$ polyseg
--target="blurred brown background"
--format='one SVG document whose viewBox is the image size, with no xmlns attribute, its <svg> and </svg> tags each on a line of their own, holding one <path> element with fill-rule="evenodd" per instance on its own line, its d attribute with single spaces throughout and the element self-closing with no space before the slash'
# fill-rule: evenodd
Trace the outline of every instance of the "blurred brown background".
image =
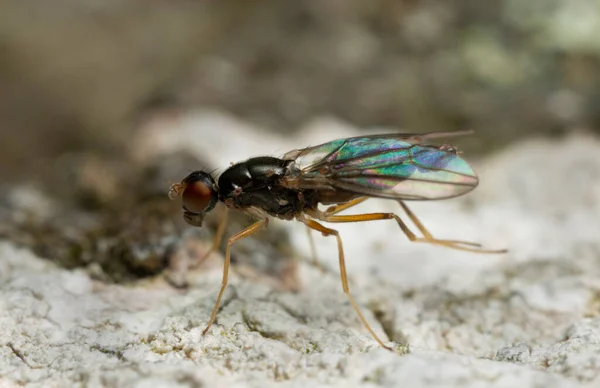
<svg viewBox="0 0 600 388">
<path fill-rule="evenodd" d="M 478 132 L 478 146 L 492 148 L 536 134 L 558 135 L 575 130 L 598 131 L 600 122 L 600 1 L 596 0 L 313 0 L 210 0 L 53 0 L 3 0 L 0 4 L 0 178 L 18 178 L 62 152 L 88 150 L 115 156 L 130 138 L 141 116 L 156 108 L 205 106 L 222 108 L 274 131 L 291 131 L 314 115 L 331 114 L 359 126 L 386 125 L 412 132 L 471 128 Z"/>
</svg>

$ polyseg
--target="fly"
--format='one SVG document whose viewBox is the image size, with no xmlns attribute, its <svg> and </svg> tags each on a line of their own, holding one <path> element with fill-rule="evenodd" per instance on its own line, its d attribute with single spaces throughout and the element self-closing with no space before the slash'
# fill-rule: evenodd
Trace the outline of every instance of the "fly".
<svg viewBox="0 0 600 388">
<path fill-rule="evenodd" d="M 255 218 L 256 222 L 229 238 L 226 249 L 222 283 L 214 308 L 203 334 L 207 333 L 215 319 L 228 279 L 231 246 L 235 242 L 252 235 L 268 225 L 269 217 L 303 222 L 310 231 L 315 230 L 326 236 L 333 236 L 337 240 L 342 287 L 358 317 L 371 335 L 382 347 L 389 349 L 374 332 L 363 315 L 350 292 L 347 278 L 342 241 L 337 230 L 324 226 L 321 222 L 334 223 L 362 222 L 393 219 L 410 241 L 431 244 L 464 251 L 483 253 L 503 253 L 507 250 L 490 250 L 482 248 L 480 244 L 457 240 L 438 239 L 431 234 L 404 202 L 411 200 L 435 200 L 455 197 L 468 193 L 478 185 L 478 176 L 452 145 L 427 145 L 431 139 L 467 134 L 467 131 L 420 134 L 386 134 L 339 139 L 319 145 L 291 151 L 279 158 L 265 156 L 252 158 L 229 167 L 215 180 L 211 174 L 201 170 L 192 172 L 180 182 L 172 185 L 169 192 L 170 199 L 182 198 L 183 218 L 191 225 L 201 227 L 206 214 L 219 203 L 226 205 L 211 247 L 202 260 L 220 245 L 225 228 L 228 208 L 244 212 Z M 396 213 L 373 213 L 346 215 L 339 214 L 370 198 L 383 198 L 397 201 L 422 236 L 417 236 Z M 322 211 L 318 205 L 330 205 Z M 317 261 L 313 248 L 313 260 Z"/>
</svg>

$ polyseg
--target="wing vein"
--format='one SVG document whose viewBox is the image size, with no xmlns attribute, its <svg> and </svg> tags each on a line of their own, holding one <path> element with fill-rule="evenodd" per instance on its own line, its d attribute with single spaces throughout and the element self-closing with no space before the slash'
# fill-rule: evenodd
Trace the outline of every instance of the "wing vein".
<svg viewBox="0 0 600 388">
<path fill-rule="evenodd" d="M 478 177 L 466 161 L 451 148 L 449 149 L 438 146 L 422 143 L 425 139 L 429 139 L 455 135 L 462 135 L 468 132 L 461 132 L 418 134 L 394 134 L 347 138 L 288 153 L 295 162 L 295 173 L 301 188 L 311 188 L 328 186 L 332 188 L 374 197 L 405 199 L 438 199 L 454 197 L 466 193 L 478 185 Z"/>
</svg>

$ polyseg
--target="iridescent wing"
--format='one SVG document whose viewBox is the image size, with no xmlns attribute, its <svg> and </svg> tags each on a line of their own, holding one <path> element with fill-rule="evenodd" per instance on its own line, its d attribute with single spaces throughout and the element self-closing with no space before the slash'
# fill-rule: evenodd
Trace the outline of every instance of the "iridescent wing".
<svg viewBox="0 0 600 388">
<path fill-rule="evenodd" d="M 449 146 L 436 146 L 424 144 L 428 139 L 465 134 L 465 132 L 414 134 L 390 134 L 340 139 L 312 147 L 291 151 L 284 155 L 284 159 L 295 161 L 290 177 L 295 187 L 331 190 L 343 190 L 367 196 L 406 200 L 426 200 L 450 198 L 464 194 L 475 188 L 478 183 L 477 175 L 465 160 L 458 155 L 455 149 Z"/>
</svg>

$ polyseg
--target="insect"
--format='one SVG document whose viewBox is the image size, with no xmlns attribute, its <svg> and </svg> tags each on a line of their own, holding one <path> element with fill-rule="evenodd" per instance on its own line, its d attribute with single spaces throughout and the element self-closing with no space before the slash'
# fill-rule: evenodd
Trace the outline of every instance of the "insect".
<svg viewBox="0 0 600 388">
<path fill-rule="evenodd" d="M 183 218 L 192 226 L 202 226 L 205 215 L 221 203 L 226 205 L 211 248 L 203 259 L 219 246 L 224 232 L 228 209 L 243 211 L 257 220 L 250 226 L 229 238 L 226 249 L 221 287 L 204 334 L 208 331 L 215 319 L 221 299 L 227 284 L 230 261 L 230 250 L 233 243 L 256 233 L 269 224 L 269 217 L 303 222 L 309 230 L 315 230 L 326 236 L 333 236 L 337 241 L 342 288 L 358 317 L 373 338 L 383 347 L 389 349 L 377 336 L 361 312 L 349 289 L 342 240 L 337 230 L 325 226 L 321 223 L 347 223 L 394 219 L 409 241 L 432 244 L 465 251 L 484 253 L 502 253 L 507 251 L 483 249 L 480 244 L 464 241 L 438 239 L 431 234 L 404 202 L 411 200 L 431 200 L 451 198 L 462 195 L 474 189 L 478 183 L 478 176 L 453 146 L 427 144 L 429 140 L 471 133 L 467 131 L 420 134 L 387 134 L 339 139 L 319 145 L 290 151 L 280 158 L 265 156 L 255 157 L 231 166 L 222 173 L 216 181 L 212 175 L 204 171 L 194 171 L 178 183 L 171 185 L 169 198 L 182 198 Z M 373 213 L 346 215 L 338 214 L 370 198 L 383 198 L 397 201 L 422 236 L 417 236 L 396 213 Z M 330 205 L 324 210 L 319 209 L 319 205 Z"/>
</svg>

